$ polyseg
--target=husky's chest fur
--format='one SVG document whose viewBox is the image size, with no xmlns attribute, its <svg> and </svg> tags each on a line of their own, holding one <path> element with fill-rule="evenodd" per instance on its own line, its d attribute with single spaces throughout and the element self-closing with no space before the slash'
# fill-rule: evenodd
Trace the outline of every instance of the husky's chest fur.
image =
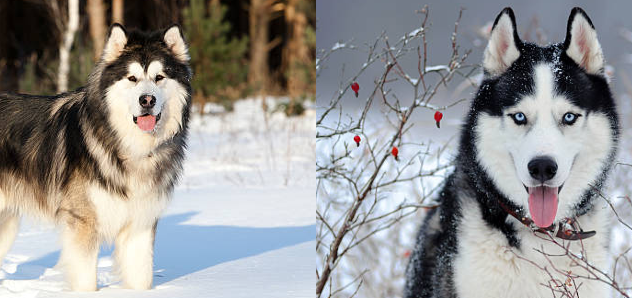
<svg viewBox="0 0 632 298">
<path fill-rule="evenodd" d="M 482 218 L 480 207 L 470 199 L 462 199 L 462 215 L 457 229 L 458 249 L 453 261 L 455 289 L 459 297 L 513 297 L 517 298 L 552 297 L 552 288 L 562 292 L 566 289 L 573 294 L 576 290 L 580 297 L 606 297 L 608 292 L 607 284 L 599 282 L 589 282 L 582 278 L 573 279 L 567 276 L 592 276 L 581 265 L 565 254 L 566 250 L 553 242 L 547 235 L 532 232 L 512 217 L 507 217 L 517 229 L 516 236 L 519 242 L 519 247 L 511 247 L 505 235 L 500 231 L 489 226 Z M 597 234 L 593 237 L 579 241 L 565 241 L 561 239 L 554 239 L 561 245 L 569 245 L 569 252 L 589 259 L 591 265 L 601 270 L 607 265 L 607 213 L 607 209 L 595 208 L 594 211 L 581 217 L 580 224 L 597 229 Z"/>
</svg>

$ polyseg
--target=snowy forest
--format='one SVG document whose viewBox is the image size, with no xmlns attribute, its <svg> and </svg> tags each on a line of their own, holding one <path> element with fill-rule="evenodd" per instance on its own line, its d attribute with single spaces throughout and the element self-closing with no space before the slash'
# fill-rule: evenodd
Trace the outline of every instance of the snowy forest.
<svg viewBox="0 0 632 298">
<path fill-rule="evenodd" d="M 1 1 L 0 6 L 0 77 L 0 90 L 36 94 L 52 94 L 81 87 L 101 52 L 108 28 L 112 23 L 121 23 L 129 29 L 152 30 L 163 29 L 176 22 L 181 25 L 190 48 L 191 62 L 194 75 L 194 101 L 198 103 L 211 102 L 230 108 L 233 101 L 253 94 L 288 95 L 287 113 L 302 112 L 304 100 L 312 100 L 315 89 L 314 55 L 315 51 L 315 2 L 310 0 L 242 0 L 238 1 L 202 0 L 133 1 L 129 0 L 71 0 L 67 1 L 47 0 L 27 0 L 22 1 Z"/>
</svg>

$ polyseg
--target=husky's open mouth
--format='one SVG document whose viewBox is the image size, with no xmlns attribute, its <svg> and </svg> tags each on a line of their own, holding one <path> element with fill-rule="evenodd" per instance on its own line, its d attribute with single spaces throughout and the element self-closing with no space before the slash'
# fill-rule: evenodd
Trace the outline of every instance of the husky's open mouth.
<svg viewBox="0 0 632 298">
<path fill-rule="evenodd" d="M 140 116 L 133 116 L 133 120 L 135 124 L 137 124 L 140 129 L 146 132 L 152 131 L 161 117 L 161 113 L 160 113 L 156 115 L 152 115 L 148 113 L 147 113 Z"/>
<path fill-rule="evenodd" d="M 534 223 L 541 228 L 546 228 L 552 225 L 555 219 L 558 207 L 558 195 L 564 185 L 557 187 L 552 187 L 541 185 L 542 186 L 530 187 L 524 186 L 529 195 L 528 203 L 529 207 L 529 212 Z"/>
</svg>

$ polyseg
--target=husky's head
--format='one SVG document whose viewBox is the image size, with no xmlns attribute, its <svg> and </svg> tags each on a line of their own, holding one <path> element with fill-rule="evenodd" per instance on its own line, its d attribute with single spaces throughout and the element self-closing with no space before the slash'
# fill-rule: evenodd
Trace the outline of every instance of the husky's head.
<svg viewBox="0 0 632 298">
<path fill-rule="evenodd" d="M 474 101 L 470 121 L 475 128 L 472 132 L 477 162 L 500 191 L 512 204 L 529 210 L 529 215 L 539 227 L 546 227 L 565 217 L 572 217 L 589 205 L 588 199 L 594 187 L 601 187 L 614 156 L 618 127 L 615 106 L 604 72 L 604 59 L 594 26 L 584 11 L 579 8 L 572 9 L 568 22 L 565 42 L 542 47 L 521 41 L 517 32 L 514 14 L 510 8 L 505 8 L 496 18 L 484 56 L 483 63 L 485 78 Z"/>
<path fill-rule="evenodd" d="M 190 74 L 188 50 L 179 27 L 175 25 L 163 31 L 148 33 L 133 31 L 128 32 L 118 23 L 111 27 L 99 65 L 98 82 L 100 92 L 104 93 L 110 122 L 124 146 L 140 154 L 145 154 L 159 144 L 182 130 L 188 116 L 188 108 L 190 101 Z"/>
</svg>

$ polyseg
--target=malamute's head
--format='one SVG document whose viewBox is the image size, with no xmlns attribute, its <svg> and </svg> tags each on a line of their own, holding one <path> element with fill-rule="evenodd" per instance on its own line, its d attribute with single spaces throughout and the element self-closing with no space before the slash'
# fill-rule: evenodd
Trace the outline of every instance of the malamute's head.
<svg viewBox="0 0 632 298">
<path fill-rule="evenodd" d="M 572 217 L 589 205 L 593 187 L 600 187 L 614 158 L 618 128 L 615 106 L 604 71 L 604 59 L 594 26 L 584 11 L 579 8 L 572 9 L 568 22 L 565 42 L 542 47 L 521 41 L 518 35 L 514 14 L 510 8 L 506 8 L 496 18 L 488 45 L 485 51 L 483 63 L 485 78 L 474 101 L 469 119 L 471 127 L 475 127 L 470 135 L 475 147 L 476 160 L 484 172 L 498 189 L 513 205 L 524 208 L 539 227 L 546 227 L 565 217 Z"/>
<path fill-rule="evenodd" d="M 191 91 L 190 80 L 191 74 L 187 47 L 179 27 L 175 25 L 163 31 L 148 33 L 133 31 L 128 32 L 118 23 L 111 27 L 102 56 L 93 80 L 98 80 L 99 92 L 104 95 L 108 110 L 110 123 L 118 134 L 121 142 L 133 152 L 145 154 L 159 144 L 182 130 L 188 117 Z"/>
</svg>

